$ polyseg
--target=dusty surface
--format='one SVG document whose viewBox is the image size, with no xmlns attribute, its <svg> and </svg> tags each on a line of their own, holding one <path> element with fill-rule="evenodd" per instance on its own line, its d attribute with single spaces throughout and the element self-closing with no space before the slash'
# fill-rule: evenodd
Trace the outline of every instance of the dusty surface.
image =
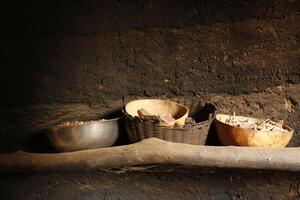
<svg viewBox="0 0 300 200">
<path fill-rule="evenodd" d="M 191 173 L 186 170 L 185 173 L 130 173 L 120 174 L 96 172 L 65 173 L 47 174 L 0 174 L 0 191 L 1 199 L 6 200 L 21 199 L 25 200 L 34 199 L 142 199 L 226 199 L 230 200 L 255 199 L 300 199 L 300 173 L 269 171 L 271 172 L 228 170 L 203 170 Z"/>
</svg>

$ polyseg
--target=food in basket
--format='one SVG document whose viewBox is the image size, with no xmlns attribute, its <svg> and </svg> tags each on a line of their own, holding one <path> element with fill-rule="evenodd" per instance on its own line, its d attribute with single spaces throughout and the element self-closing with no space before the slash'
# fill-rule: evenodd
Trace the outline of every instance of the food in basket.
<svg viewBox="0 0 300 200">
<path fill-rule="evenodd" d="M 128 103 L 125 107 L 125 112 L 129 115 L 133 117 L 140 117 L 140 115 L 137 110 L 140 110 L 141 115 L 142 114 L 146 114 L 142 112 L 145 112 L 152 115 L 153 116 L 159 116 L 161 117 L 169 114 L 175 119 L 175 123 L 170 123 L 167 125 L 183 125 L 185 124 L 185 120 L 188 116 L 188 112 L 189 112 L 188 108 L 182 104 L 166 100 L 154 99 L 143 99 L 141 100 L 135 100 Z"/>
<path fill-rule="evenodd" d="M 168 115 L 164 115 L 160 116 L 161 121 L 168 123 L 175 122 L 175 120 L 172 116 L 171 114 L 166 114 Z"/>
<path fill-rule="evenodd" d="M 139 109 L 138 108 L 138 112 L 137 110 L 139 117 L 150 116 L 152 115 L 150 112 L 143 108 Z"/>
<path fill-rule="evenodd" d="M 139 108 L 137 112 L 139 116 L 139 117 L 146 118 L 144 117 L 148 118 L 151 117 L 153 119 L 159 119 L 157 120 L 161 122 L 161 125 L 165 126 L 174 125 L 176 120 L 175 120 L 171 114 L 161 115 L 154 115 L 147 110 L 143 108 L 140 109 Z"/>
<path fill-rule="evenodd" d="M 185 124 L 195 124 L 196 122 L 192 117 L 188 117 L 187 119 L 186 117 Z"/>
</svg>

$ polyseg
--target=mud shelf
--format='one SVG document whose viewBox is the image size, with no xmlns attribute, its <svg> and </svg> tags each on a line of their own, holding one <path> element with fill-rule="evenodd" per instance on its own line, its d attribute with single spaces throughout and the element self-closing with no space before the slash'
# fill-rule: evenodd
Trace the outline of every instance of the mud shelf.
<svg viewBox="0 0 300 200">
<path fill-rule="evenodd" d="M 272 169 L 277 170 L 300 171 L 300 148 L 263 148 L 223 146 L 200 146 L 168 142 L 154 138 L 150 138 L 134 144 L 121 146 L 65 153 L 47 154 L 36 153 L 18 152 L 0 155 L 0 171 L 34 171 L 91 170 L 115 168 L 124 168 L 132 166 L 160 164 L 158 165 L 178 165 L 202 167 L 237 168 L 254 169 Z"/>
</svg>

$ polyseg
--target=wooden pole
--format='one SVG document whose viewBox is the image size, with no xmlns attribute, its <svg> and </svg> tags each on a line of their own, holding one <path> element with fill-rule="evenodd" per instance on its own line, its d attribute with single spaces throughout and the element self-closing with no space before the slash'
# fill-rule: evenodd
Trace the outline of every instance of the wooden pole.
<svg viewBox="0 0 300 200">
<path fill-rule="evenodd" d="M 119 168 L 131 166 L 155 164 L 170 164 L 191 166 L 237 168 L 260 169 L 266 169 L 300 171 L 300 148 L 264 148 L 242 147 L 232 147 L 200 146 L 168 142 L 154 138 L 150 138 L 137 143 L 123 146 L 105 148 L 65 153 L 48 154 L 36 153 L 18 152 L 6 154 L 0 154 L 0 171 L 39 171 L 72 170 L 88 170 L 110 168 Z"/>
</svg>

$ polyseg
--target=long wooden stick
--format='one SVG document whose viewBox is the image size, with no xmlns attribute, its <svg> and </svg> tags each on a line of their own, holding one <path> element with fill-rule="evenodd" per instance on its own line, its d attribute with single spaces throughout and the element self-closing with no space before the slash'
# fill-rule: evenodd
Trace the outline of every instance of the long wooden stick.
<svg viewBox="0 0 300 200">
<path fill-rule="evenodd" d="M 199 146 L 175 143 L 168 142 L 154 138 L 150 138 L 134 144 L 122 146 L 66 153 L 50 154 L 30 153 L 20 152 L 5 154 L 0 154 L 0 171 L 31 171 L 76 170 L 89 170 L 116 167 L 116 168 L 140 165 L 159 164 L 175 164 L 193 166 L 218 167 L 235 168 L 264 169 L 288 170 L 295 171 L 300 171 L 300 148 L 262 148 L 240 147 L 226 147 L 204 146 Z"/>
</svg>

